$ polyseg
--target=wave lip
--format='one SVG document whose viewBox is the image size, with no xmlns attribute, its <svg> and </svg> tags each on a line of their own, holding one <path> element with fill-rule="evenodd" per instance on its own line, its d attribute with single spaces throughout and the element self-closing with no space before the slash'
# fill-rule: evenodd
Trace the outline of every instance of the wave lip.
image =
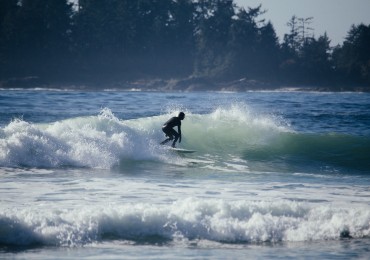
<svg viewBox="0 0 370 260">
<path fill-rule="evenodd" d="M 20 211 L 8 211 L 0 215 L 0 245 L 11 246 L 45 245 L 74 247 L 110 240 L 125 240 L 137 242 L 156 243 L 163 241 L 183 241 L 206 240 L 227 243 L 247 243 L 299 241 L 335 240 L 343 238 L 364 238 L 370 236 L 370 207 L 364 206 L 333 207 L 326 205 L 317 206 L 296 202 L 283 201 L 275 202 L 251 202 L 239 201 L 229 202 L 221 200 L 200 200 L 193 198 L 188 198 L 169 205 L 137 204 L 129 204 L 117 206 L 99 207 L 85 207 L 73 210 L 53 211 L 28 209 Z"/>
</svg>

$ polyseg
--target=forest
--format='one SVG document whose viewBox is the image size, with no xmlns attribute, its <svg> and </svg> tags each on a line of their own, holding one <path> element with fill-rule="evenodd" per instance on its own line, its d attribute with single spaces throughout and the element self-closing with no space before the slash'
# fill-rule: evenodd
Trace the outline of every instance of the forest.
<svg viewBox="0 0 370 260">
<path fill-rule="evenodd" d="M 327 34 L 316 36 L 314 31 L 309 27 L 314 17 L 287 17 L 287 24 L 289 31 L 282 39 L 278 39 L 272 22 L 261 18 L 265 13 L 263 6 L 245 8 L 238 6 L 231 0 L 81 0 L 72 2 L 68 0 L 0 0 L 0 87 L 7 87 L 38 85 L 91 85 L 98 86 L 154 79 L 195 79 L 210 82 L 228 82 L 244 80 L 277 86 L 325 86 L 339 90 L 345 86 L 369 88 L 370 84 L 370 25 L 361 24 L 350 27 L 342 45 L 331 46 L 331 41 Z"/>
</svg>

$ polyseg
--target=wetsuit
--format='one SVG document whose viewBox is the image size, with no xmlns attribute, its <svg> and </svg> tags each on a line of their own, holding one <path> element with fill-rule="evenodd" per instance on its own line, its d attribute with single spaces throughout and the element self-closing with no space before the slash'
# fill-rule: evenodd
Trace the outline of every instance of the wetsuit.
<svg viewBox="0 0 370 260">
<path fill-rule="evenodd" d="M 160 143 L 163 144 L 164 144 L 168 142 L 169 141 L 174 139 L 172 146 L 173 147 L 175 147 L 175 144 L 179 138 L 179 142 L 181 142 L 181 119 L 178 117 L 173 117 L 167 121 L 162 127 L 162 130 L 165 134 L 169 138 Z M 178 132 L 176 132 L 173 128 L 176 126 L 178 126 Z"/>
</svg>

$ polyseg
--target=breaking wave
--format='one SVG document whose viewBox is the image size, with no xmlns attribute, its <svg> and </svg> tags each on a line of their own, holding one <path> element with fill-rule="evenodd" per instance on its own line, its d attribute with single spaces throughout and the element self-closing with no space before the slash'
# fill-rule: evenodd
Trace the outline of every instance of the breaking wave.
<svg viewBox="0 0 370 260">
<path fill-rule="evenodd" d="M 320 206 L 296 202 L 283 201 L 273 202 L 253 202 L 239 201 L 229 202 L 221 200 L 188 198 L 166 205 L 154 205 L 145 203 L 101 206 L 87 206 L 76 209 L 63 209 L 50 211 L 49 209 L 10 209 L 0 213 L 0 245 L 13 246 L 45 245 L 58 246 L 82 246 L 87 244 L 117 239 L 137 242 L 158 243 L 165 241 L 184 241 L 205 240 L 230 243 L 249 243 L 291 241 L 335 240 L 343 238 L 359 238 L 370 237 L 370 208 L 363 205 L 358 206 L 352 205 L 348 207 Z"/>
<path fill-rule="evenodd" d="M 98 116 L 78 117 L 46 124 L 35 124 L 18 119 L 14 120 L 0 130 L 0 166 L 7 167 L 61 167 L 66 166 L 100 168 L 108 169 L 127 160 L 153 160 L 167 163 L 178 159 L 177 156 L 158 144 L 164 137 L 160 126 L 171 116 L 178 112 L 156 116 L 127 120 L 119 119 L 108 109 L 103 109 Z M 181 147 L 198 151 L 195 156 L 201 156 L 211 155 L 221 162 L 237 157 L 252 165 L 256 162 L 268 165 L 284 162 L 295 167 L 311 165 L 331 166 L 366 171 L 370 168 L 370 138 L 362 136 L 354 136 L 332 133 L 318 134 L 300 133 L 292 130 L 287 122 L 271 115 L 263 115 L 251 112 L 246 105 L 236 104 L 226 108 L 218 108 L 208 114 L 192 114 L 188 112 L 182 127 L 183 131 L 183 141 Z"/>
</svg>

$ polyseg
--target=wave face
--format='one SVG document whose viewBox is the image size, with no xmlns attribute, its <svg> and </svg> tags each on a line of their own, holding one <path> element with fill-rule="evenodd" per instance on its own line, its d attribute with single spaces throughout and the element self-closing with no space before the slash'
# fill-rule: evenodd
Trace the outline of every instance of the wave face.
<svg viewBox="0 0 370 260">
<path fill-rule="evenodd" d="M 246 106 L 233 106 L 228 109 L 218 109 L 208 115 L 194 115 L 191 122 L 187 126 L 187 132 L 189 131 L 191 136 L 187 140 L 192 148 L 207 153 L 220 154 L 225 157 L 227 155 L 236 155 L 253 165 L 263 163 L 276 171 L 276 166 L 290 165 L 291 170 L 295 170 L 319 167 L 341 168 L 349 170 L 370 171 L 370 138 L 365 136 L 355 136 L 339 133 L 306 133 L 293 131 L 284 119 L 268 115 L 253 114 Z"/>
<path fill-rule="evenodd" d="M 115 206 L 108 205 L 99 207 L 83 207 L 73 210 L 56 210 L 52 211 L 48 209 L 35 211 L 30 209 L 8 210 L 0 214 L 0 245 L 15 246 L 43 245 L 60 246 L 81 246 L 92 243 L 118 239 L 137 242 L 207 240 L 211 241 L 231 243 L 247 243 L 290 241 L 334 240 L 349 237 L 358 238 L 370 237 L 370 208 L 363 205 L 346 207 L 311 206 L 297 202 L 282 201 L 276 202 L 253 202 L 239 201 L 229 202 L 221 200 L 188 198 L 166 205 L 157 205 L 141 203 L 132 205 L 130 204 Z"/>
<path fill-rule="evenodd" d="M 331 133 L 327 134 L 313 134 L 291 133 L 281 134 L 278 139 L 277 138 L 266 145 L 246 148 L 245 153 L 245 158 L 258 161 L 265 162 L 271 161 L 288 164 L 297 169 L 301 168 L 304 169 L 331 168 L 348 172 L 353 170 L 364 173 L 369 172 L 370 166 L 370 139 L 366 137 L 353 136 L 342 134 Z"/>
<path fill-rule="evenodd" d="M 268 115 L 257 114 L 250 111 L 246 105 L 237 104 L 226 108 L 217 108 L 212 113 L 201 115 L 188 112 L 182 127 L 183 137 L 182 147 L 198 151 L 196 155 L 222 164 L 233 158 L 240 158 L 245 165 L 255 170 L 283 169 L 290 168 L 294 170 L 310 167 L 328 167 L 358 170 L 366 172 L 370 167 L 370 141 L 369 137 L 330 133 L 322 134 L 294 132 L 283 119 Z M 46 167 L 50 168 L 70 166 L 75 167 L 87 167 L 108 169 L 125 161 L 136 160 L 150 160 L 173 163 L 177 158 L 166 149 L 158 144 L 164 137 L 160 129 L 162 125 L 172 114 L 128 120 L 120 120 L 108 109 L 104 109 L 96 116 L 72 118 L 48 124 L 34 124 L 19 120 L 14 120 L 0 131 L 0 166 L 11 167 Z"/>
</svg>

